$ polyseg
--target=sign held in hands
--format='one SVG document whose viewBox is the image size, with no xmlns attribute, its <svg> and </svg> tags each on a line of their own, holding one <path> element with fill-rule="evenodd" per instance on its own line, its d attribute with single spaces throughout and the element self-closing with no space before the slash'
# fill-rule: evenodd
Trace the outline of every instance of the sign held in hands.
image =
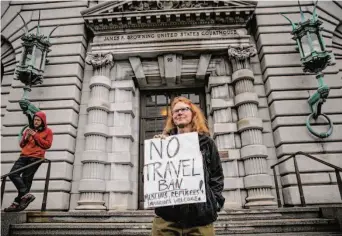
<svg viewBox="0 0 342 236">
<path fill-rule="evenodd" d="M 206 197 L 204 179 L 203 160 L 199 145 L 198 133 L 192 132 L 168 137 L 164 139 L 152 139 L 144 141 L 145 148 L 144 153 L 144 208 L 160 207 L 164 206 L 185 204 L 202 202 L 206 202 Z"/>
</svg>

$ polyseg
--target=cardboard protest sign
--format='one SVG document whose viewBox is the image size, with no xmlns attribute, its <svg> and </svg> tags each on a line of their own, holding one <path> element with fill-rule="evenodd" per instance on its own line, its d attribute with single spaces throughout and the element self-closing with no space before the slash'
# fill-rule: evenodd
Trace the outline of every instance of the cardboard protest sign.
<svg viewBox="0 0 342 236">
<path fill-rule="evenodd" d="M 202 202 L 206 202 L 206 197 L 204 179 L 203 160 L 199 145 L 198 133 L 194 132 L 171 136 L 165 139 L 155 139 L 145 140 L 144 161 L 144 208 L 161 207 L 161 206 L 176 205 Z"/>
</svg>

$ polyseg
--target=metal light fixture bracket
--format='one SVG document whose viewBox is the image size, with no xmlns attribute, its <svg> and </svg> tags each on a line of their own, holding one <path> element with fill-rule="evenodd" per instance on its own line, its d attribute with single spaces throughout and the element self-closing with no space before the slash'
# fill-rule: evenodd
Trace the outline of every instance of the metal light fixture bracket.
<svg viewBox="0 0 342 236">
<path fill-rule="evenodd" d="M 326 47 L 321 31 L 323 29 L 321 26 L 323 22 L 319 20 L 316 11 L 317 4 L 318 0 L 315 3 L 313 13 L 310 19 L 305 20 L 305 18 L 299 1 L 298 1 L 301 17 L 301 21 L 298 23 L 293 23 L 289 18 L 282 14 L 291 24 L 293 38 L 297 44 L 296 48 L 299 52 L 301 56 L 301 62 L 303 66 L 303 71 L 307 73 L 315 73 L 318 81 L 318 89 L 308 100 L 309 106 L 310 104 L 311 113 L 306 120 L 306 125 L 310 133 L 319 138 L 327 138 L 333 133 L 333 124 L 330 118 L 325 114 L 321 112 L 323 105 L 328 97 L 330 89 L 329 86 L 324 83 L 323 78 L 324 76 L 322 72 L 328 65 L 331 65 L 332 55 L 326 51 Z M 328 122 L 329 128 L 327 132 L 318 132 L 313 129 L 310 123 L 311 119 L 317 120 L 319 116 L 323 116 Z"/>
</svg>

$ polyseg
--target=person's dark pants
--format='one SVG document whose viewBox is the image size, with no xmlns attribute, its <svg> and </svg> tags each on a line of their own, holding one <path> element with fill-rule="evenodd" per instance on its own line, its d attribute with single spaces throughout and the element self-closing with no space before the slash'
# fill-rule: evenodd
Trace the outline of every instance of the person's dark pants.
<svg viewBox="0 0 342 236">
<path fill-rule="evenodd" d="M 20 203 L 21 198 L 30 191 L 32 183 L 32 181 L 36 172 L 41 164 L 41 163 L 38 164 L 30 167 L 24 170 L 11 175 L 9 177 L 14 184 L 18 191 L 18 195 L 15 199 L 14 201 L 18 203 Z M 41 158 L 31 157 L 20 157 L 14 164 L 11 170 L 11 172 L 35 162 L 41 160 Z"/>
</svg>

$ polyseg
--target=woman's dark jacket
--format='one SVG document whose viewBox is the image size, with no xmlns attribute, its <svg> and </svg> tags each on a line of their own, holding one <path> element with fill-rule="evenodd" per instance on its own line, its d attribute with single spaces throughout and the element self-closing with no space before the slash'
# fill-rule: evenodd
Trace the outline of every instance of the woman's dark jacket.
<svg viewBox="0 0 342 236">
<path fill-rule="evenodd" d="M 207 201 L 204 203 L 198 203 L 169 206 L 156 208 L 155 211 L 156 215 L 167 221 L 175 222 L 175 227 L 181 227 L 186 228 L 207 225 L 217 220 L 217 213 L 223 206 L 225 199 L 222 195 L 224 184 L 224 177 L 221 163 L 217 148 L 214 141 L 208 136 L 199 134 L 199 139 L 200 149 L 203 156 L 203 162 L 206 194 Z"/>
</svg>

